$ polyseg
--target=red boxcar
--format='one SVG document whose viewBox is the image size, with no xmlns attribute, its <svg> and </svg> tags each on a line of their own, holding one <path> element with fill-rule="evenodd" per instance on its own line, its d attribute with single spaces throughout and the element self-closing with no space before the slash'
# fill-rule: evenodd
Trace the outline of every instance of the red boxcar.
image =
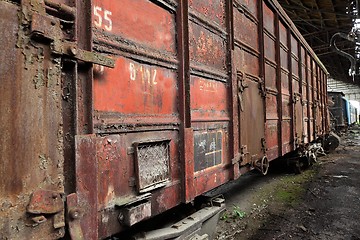
<svg viewBox="0 0 360 240">
<path fill-rule="evenodd" d="M 329 127 L 326 85 L 327 71 L 275 0 L 124 0 L 120 1 L 100 0 L 87 1 L 79 0 L 1 0 L 0 5 L 1 54 L 0 75 L 0 161 L 1 165 L 0 204 L 0 235 L 6 239 L 56 239 L 62 237 L 67 229 L 73 238 L 95 239 L 104 238 L 183 203 L 191 202 L 194 198 L 255 168 L 259 168 L 266 174 L 268 162 L 309 143 L 328 133 Z"/>
</svg>

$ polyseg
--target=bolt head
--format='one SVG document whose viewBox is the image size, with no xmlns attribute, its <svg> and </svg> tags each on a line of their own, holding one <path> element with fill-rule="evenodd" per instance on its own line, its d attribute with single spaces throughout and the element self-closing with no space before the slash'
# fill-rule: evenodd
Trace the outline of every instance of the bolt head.
<svg viewBox="0 0 360 240">
<path fill-rule="evenodd" d="M 74 56 L 77 55 L 77 48 L 75 47 L 70 47 L 69 49 L 69 53 Z"/>
<path fill-rule="evenodd" d="M 79 218 L 80 217 L 80 213 L 79 210 L 76 210 L 74 209 L 69 211 L 69 216 L 74 220 Z"/>
</svg>

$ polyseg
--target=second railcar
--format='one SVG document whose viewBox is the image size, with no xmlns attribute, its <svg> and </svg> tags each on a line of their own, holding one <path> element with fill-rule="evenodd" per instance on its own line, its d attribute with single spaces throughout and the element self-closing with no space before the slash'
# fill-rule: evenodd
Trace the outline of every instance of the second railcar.
<svg viewBox="0 0 360 240">
<path fill-rule="evenodd" d="M 350 126 L 359 122 L 358 115 L 358 109 L 353 105 L 351 101 L 347 101 L 349 102 L 349 124 L 348 122 L 349 126 Z"/>
<path fill-rule="evenodd" d="M 342 92 L 329 92 L 328 95 L 332 102 L 332 106 L 328 107 L 331 114 L 333 125 L 336 130 L 345 130 L 351 125 L 358 122 L 358 118 L 357 109 L 351 102 L 346 99 L 345 98 L 345 94 Z"/>
<path fill-rule="evenodd" d="M 311 142 L 329 132 L 329 121 L 327 113 L 326 70 L 279 5 L 275 0 L 136 0 L 111 1 L 107 0 L 39 0 L 1 1 L 0 29 L 1 33 L 0 100 L 0 160 L 1 164 L 0 213 L 0 230 L 2 237 L 10 239 L 56 239 L 64 236 L 65 232 L 77 239 L 101 239 L 116 233 L 183 203 L 192 202 L 194 198 L 255 168 L 266 174 L 268 162 Z"/>
</svg>

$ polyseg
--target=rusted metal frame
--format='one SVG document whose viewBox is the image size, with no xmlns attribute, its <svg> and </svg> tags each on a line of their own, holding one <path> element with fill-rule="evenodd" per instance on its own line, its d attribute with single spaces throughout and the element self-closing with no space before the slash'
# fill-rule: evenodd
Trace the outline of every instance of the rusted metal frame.
<svg viewBox="0 0 360 240">
<path fill-rule="evenodd" d="M 220 71 L 214 68 L 209 67 L 203 64 L 201 64 L 197 63 L 198 66 L 191 66 L 190 69 L 190 73 L 197 76 L 204 77 L 219 81 L 225 83 L 227 82 L 228 77 L 228 73 L 224 71 Z"/>
<path fill-rule="evenodd" d="M 152 123 L 141 125 L 135 125 L 130 123 L 128 124 L 123 124 L 114 123 L 107 125 L 95 124 L 94 127 L 94 133 L 103 135 L 110 134 L 132 133 L 142 132 L 161 131 L 175 131 L 179 129 L 178 124 L 172 123 L 165 123 L 157 124 L 159 123 L 154 124 Z"/>
<path fill-rule="evenodd" d="M 92 63 L 78 64 L 77 69 L 76 97 L 77 101 L 76 108 L 76 134 L 89 134 L 93 133 L 93 101 L 92 103 L 93 95 L 93 80 Z M 92 52 L 92 46 L 93 36 L 92 31 L 88 31 L 92 28 L 92 1 L 87 1 L 77 0 L 75 1 L 77 12 L 75 30 L 75 39 L 77 39 L 78 48 L 88 51 Z"/>
<path fill-rule="evenodd" d="M 296 40 L 298 44 L 298 48 L 297 46 L 298 52 L 298 65 L 299 73 L 298 71 L 299 77 L 299 89 L 301 105 L 303 106 L 303 97 L 304 99 L 303 92 L 303 72 L 302 70 L 304 66 L 303 67 L 302 61 L 303 61 L 302 57 L 302 53 L 301 49 L 302 47 L 301 42 L 296 39 Z M 301 143 L 304 143 L 304 121 L 302 117 L 302 130 L 300 138 Z M 301 109 L 303 109 L 302 106 Z M 303 117 L 305 116 L 303 115 L 302 115 Z"/>
<path fill-rule="evenodd" d="M 69 228 L 70 234 L 74 239 L 98 239 L 97 208 L 97 186 L 96 171 L 96 161 L 88 162 L 84 161 L 84 157 L 75 156 L 76 195 L 69 206 L 77 213 L 69 213 L 68 217 L 71 223 Z M 92 64 L 76 62 L 74 67 L 75 89 L 75 96 L 74 127 L 76 135 L 93 134 L 93 79 Z M 92 31 L 88 31 L 92 28 L 92 1 L 86 1 L 78 0 L 75 2 L 76 12 L 75 36 L 74 37 L 77 41 L 77 48 L 92 52 Z M 82 179 L 90 175 L 92 176 L 85 185 L 91 187 L 92 194 L 88 195 L 82 185 Z M 91 206 L 91 209 L 79 209 L 84 203 Z M 77 220 L 85 214 L 86 219 Z M 85 229 L 92 229 L 86 232 Z M 75 153 L 77 151 L 75 146 Z M 88 172 L 89 168 L 91 173 Z M 75 144 L 77 140 L 75 138 Z"/>
<path fill-rule="evenodd" d="M 313 127 L 313 132 L 311 133 L 314 140 L 315 139 L 316 139 L 315 133 L 316 131 L 316 125 L 315 102 L 315 94 L 314 77 L 314 73 L 313 69 L 314 65 L 314 61 L 311 57 L 310 59 L 310 63 L 311 69 L 310 68 L 311 74 L 311 88 L 310 88 L 312 99 L 312 104 L 311 108 L 312 114 L 312 119 L 311 119 Z"/>
<path fill-rule="evenodd" d="M 244 14 L 244 16 L 248 18 L 254 22 L 258 24 L 260 20 L 256 19 L 253 15 L 244 4 L 239 3 L 239 1 L 238 0 L 234 0 L 234 7 L 238 9 L 239 11 L 240 12 Z"/>
<path fill-rule="evenodd" d="M 279 156 L 282 156 L 283 142 L 282 131 L 283 133 L 282 126 L 283 117 L 282 115 L 283 111 L 282 107 L 283 107 L 282 93 L 281 72 L 281 65 L 280 44 L 280 22 L 279 15 L 276 11 L 274 22 L 275 20 L 274 26 L 275 24 L 275 47 L 276 75 L 276 84 L 278 92 L 277 99 L 278 103 L 278 109 L 277 107 L 278 113 L 278 150 Z"/>
<path fill-rule="evenodd" d="M 239 145 L 240 138 L 238 120 L 239 116 L 238 112 L 237 93 L 237 77 L 235 64 L 234 59 L 235 50 L 234 35 L 234 0 L 226 1 L 226 15 L 227 17 L 226 26 L 228 34 L 227 40 L 228 62 L 228 72 L 230 77 L 229 82 L 230 86 L 228 91 L 229 101 L 229 107 L 231 119 L 230 118 L 229 137 L 229 151 L 231 155 L 229 156 L 234 164 L 233 168 L 232 179 L 236 179 L 240 176 L 239 163 L 241 156 Z"/>
<path fill-rule="evenodd" d="M 328 97 L 328 93 L 327 89 L 328 85 L 328 81 L 327 80 L 328 74 L 324 72 L 325 77 L 324 86 L 325 102 L 325 112 L 326 126 L 326 130 L 328 134 L 330 131 L 330 123 L 329 114 Z"/>
<path fill-rule="evenodd" d="M 325 103 L 324 107 L 324 111 L 325 117 L 324 115 L 325 123 L 325 133 L 329 133 L 330 132 L 329 117 L 328 99 L 327 86 L 328 75 L 324 72 L 324 89 L 323 88 L 324 94 L 324 98 L 325 96 L 324 103 Z"/>
<path fill-rule="evenodd" d="M 327 134 L 326 133 L 326 110 L 325 112 L 326 104 L 326 99 L 325 92 L 324 88 L 326 79 L 325 76 L 324 72 L 320 68 L 322 78 L 321 87 L 322 104 L 322 118 L 321 123 L 322 121 L 323 135 Z"/>
<path fill-rule="evenodd" d="M 321 128 L 321 135 L 323 135 L 324 128 L 324 124 L 323 119 L 324 119 L 323 104 L 323 75 L 319 67 L 318 66 L 319 81 L 319 85 L 318 83 L 319 89 L 318 88 L 319 104 L 319 109 L 321 117 L 320 123 L 319 125 Z"/>
<path fill-rule="evenodd" d="M 158 51 L 154 49 L 142 46 L 141 48 L 136 43 L 126 39 L 126 40 L 118 36 L 113 35 L 109 33 L 105 33 L 101 31 L 95 29 L 94 32 L 97 36 L 100 36 L 104 38 L 98 38 L 93 41 L 97 45 L 93 47 L 101 52 L 109 52 L 118 55 L 123 56 L 130 59 L 139 60 L 148 63 L 171 69 L 177 69 L 179 62 L 175 56 L 168 53 L 164 51 Z"/>
<path fill-rule="evenodd" d="M 302 57 L 301 48 L 302 46 L 298 40 L 296 38 L 296 40 L 298 44 L 298 48 L 297 46 L 298 52 L 298 65 L 299 73 L 298 71 L 299 77 L 299 92 L 301 95 L 301 99 L 303 96 L 302 94 L 303 94 L 302 90 L 303 86 L 303 74 L 302 67 L 303 69 L 302 61 L 303 61 Z"/>
<path fill-rule="evenodd" d="M 76 18 L 76 8 L 60 3 L 49 0 L 44 0 L 44 2 L 46 6 L 56 10 L 60 14 L 64 14 L 68 16 L 73 20 Z"/>
<path fill-rule="evenodd" d="M 223 30 L 223 28 L 216 23 L 211 21 L 207 20 L 207 18 L 198 12 L 193 10 L 190 7 L 189 12 L 189 20 L 196 24 L 200 25 L 201 26 L 220 37 L 224 38 L 225 40 L 227 36 L 227 32 Z"/>
<path fill-rule="evenodd" d="M 189 35 L 188 0 L 180 0 L 176 13 L 177 27 L 179 67 L 179 110 L 181 123 L 180 130 L 180 144 L 179 148 L 180 150 L 181 168 L 180 166 L 183 183 L 182 202 L 191 202 L 195 196 L 194 183 L 194 173 L 193 132 L 191 128 L 190 94 L 190 68 L 189 45 Z"/>
<path fill-rule="evenodd" d="M 321 124 L 322 136 L 325 132 L 325 125 L 324 118 L 325 120 L 324 107 L 325 107 L 324 102 L 324 97 L 323 93 L 324 93 L 323 85 L 324 77 L 323 73 L 319 67 L 320 82 L 319 85 L 319 93 L 321 106 L 320 110 L 321 112 Z"/>
<path fill-rule="evenodd" d="M 262 80 L 265 87 L 265 91 L 266 91 L 266 87 L 265 68 L 265 61 L 264 32 L 264 27 L 263 4 L 263 0 L 259 0 L 258 3 L 258 31 L 259 51 L 259 75 Z M 264 114 L 264 129 L 266 129 L 266 96 L 263 102 Z M 265 151 L 267 150 L 266 148 Z"/>
<path fill-rule="evenodd" d="M 310 62 L 310 68 L 308 65 L 308 58 L 311 60 L 311 55 L 310 56 L 306 50 L 306 74 L 307 92 L 307 100 L 308 104 L 307 104 L 308 122 L 308 141 L 311 142 L 311 113 L 310 115 L 312 108 L 311 110 L 310 97 L 311 91 L 310 87 L 311 75 L 310 73 L 310 80 L 309 77 L 309 73 L 311 66 L 311 61 Z"/>
<path fill-rule="evenodd" d="M 280 16 L 283 20 L 291 29 L 291 30 L 308 52 L 310 56 L 312 56 L 325 72 L 328 73 L 325 67 L 319 59 L 315 53 L 302 35 L 297 28 L 293 22 L 290 18 L 286 13 L 285 11 L 281 6 L 278 1 L 274 0 L 267 0 L 267 1 L 275 10 Z"/>
<path fill-rule="evenodd" d="M 288 28 L 286 28 L 287 33 L 287 37 L 288 59 L 288 67 L 289 73 L 288 77 L 289 81 L 289 89 L 290 99 L 292 99 L 294 95 L 293 88 L 293 79 L 292 60 L 292 49 L 291 34 L 291 30 Z M 290 124 L 291 131 L 290 134 L 290 143 L 293 149 L 290 150 L 294 150 L 296 146 L 295 145 L 296 123 L 295 118 L 295 106 L 296 102 L 294 102 L 290 105 L 291 107 L 291 114 L 290 119 L 291 117 Z"/>
<path fill-rule="evenodd" d="M 176 11 L 176 7 L 178 6 L 178 2 L 175 0 L 151 0 L 149 1 L 156 3 L 154 4 L 161 5 L 163 7 L 170 9 L 174 11 Z"/>
<path fill-rule="evenodd" d="M 320 89 L 321 91 L 320 85 L 321 87 L 321 77 L 319 69 L 319 68 L 315 63 L 316 67 L 316 88 L 317 92 L 315 93 L 317 98 L 317 105 L 315 106 L 319 107 L 316 109 L 317 118 L 316 119 L 316 125 L 318 125 L 318 121 L 321 121 L 318 118 L 319 115 L 321 114 L 320 118 L 321 116 L 322 118 L 322 111 L 321 107 L 322 103 L 321 101 L 322 99 L 320 93 L 321 93 Z M 317 135 L 319 135 L 319 133 L 317 129 L 316 130 Z M 319 114 L 318 112 L 319 110 Z"/>
<path fill-rule="evenodd" d="M 323 77 L 322 86 L 323 105 L 323 120 L 322 118 L 323 124 L 323 134 L 326 134 L 327 132 L 326 117 L 326 113 L 327 97 L 325 93 L 325 86 L 326 76 L 322 70 L 321 72 Z"/>
<path fill-rule="evenodd" d="M 76 92 L 76 88 L 75 81 L 76 83 L 77 73 L 76 68 L 77 64 L 75 60 L 67 60 L 63 60 L 62 69 L 64 73 L 62 76 L 62 87 L 63 89 L 62 104 L 63 109 L 62 113 L 63 121 L 64 143 L 63 147 L 64 155 L 64 176 L 65 180 L 64 185 L 65 193 L 68 194 L 76 192 L 76 188 L 75 157 L 75 124 L 76 120 L 75 118 Z"/>
<path fill-rule="evenodd" d="M 310 93 L 311 95 L 311 102 L 309 101 L 309 109 L 310 113 L 309 116 L 309 120 L 312 125 L 312 133 L 311 130 L 311 125 L 309 125 L 309 129 L 310 133 L 309 137 L 315 138 L 314 137 L 314 132 L 315 127 L 314 120 L 314 83 L 314 77 L 313 66 L 314 62 L 311 56 L 310 57 L 310 78 L 308 82 L 309 94 L 309 98 L 310 100 Z M 311 82 L 311 86 L 310 84 Z"/>
<path fill-rule="evenodd" d="M 247 44 L 246 43 L 241 41 L 237 39 L 234 39 L 234 42 L 235 46 L 236 46 L 253 55 L 257 57 L 261 56 L 260 55 L 260 52 Z"/>
</svg>

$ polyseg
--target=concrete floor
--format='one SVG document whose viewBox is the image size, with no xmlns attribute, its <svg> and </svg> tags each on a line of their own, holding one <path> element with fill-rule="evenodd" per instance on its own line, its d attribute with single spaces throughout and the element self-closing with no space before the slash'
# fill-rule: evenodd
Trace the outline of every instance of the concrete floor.
<svg viewBox="0 0 360 240">
<path fill-rule="evenodd" d="M 244 176 L 238 181 L 232 183 L 221 190 L 226 199 L 227 211 L 223 216 L 218 225 L 216 239 L 298 239 L 342 239 L 351 240 L 360 239 L 360 130 L 352 130 L 342 137 L 342 142 L 339 148 L 333 153 L 319 159 L 318 163 L 300 175 L 289 173 L 282 168 L 276 167 L 267 176 L 262 177 L 256 173 L 250 173 Z"/>
</svg>

